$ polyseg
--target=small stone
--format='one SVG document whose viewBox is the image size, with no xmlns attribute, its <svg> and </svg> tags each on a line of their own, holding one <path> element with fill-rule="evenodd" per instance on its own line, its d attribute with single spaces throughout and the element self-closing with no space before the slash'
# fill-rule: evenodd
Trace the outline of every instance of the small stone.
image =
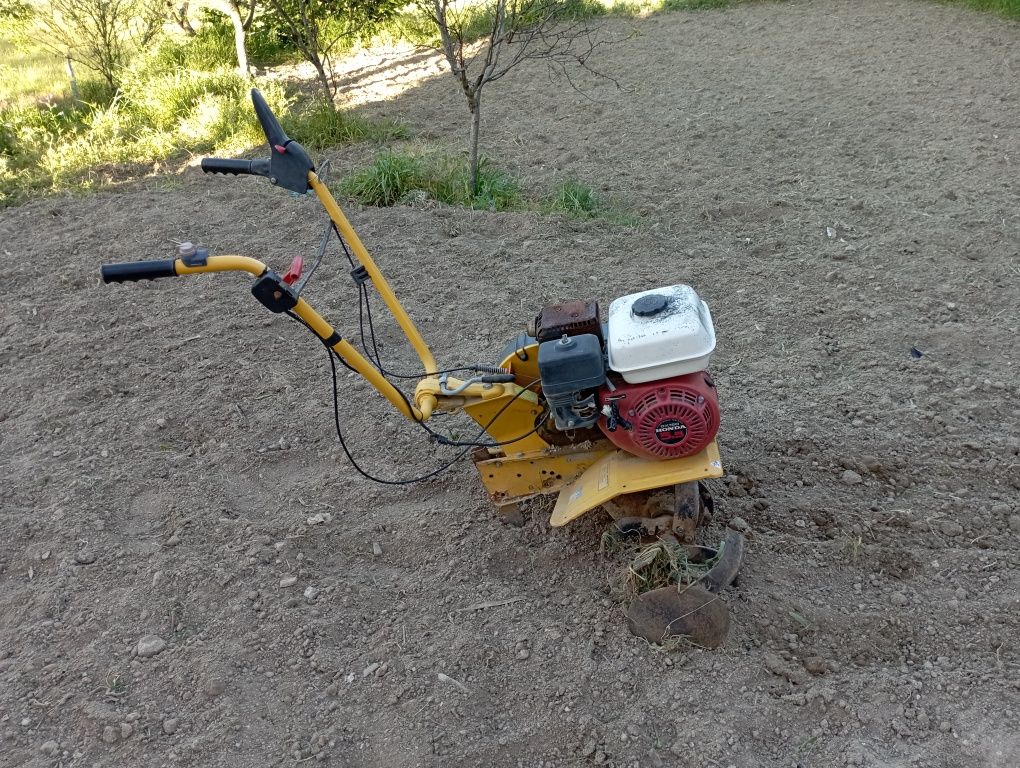
<svg viewBox="0 0 1020 768">
<path fill-rule="evenodd" d="M 828 670 L 828 664 L 824 658 L 817 656 L 811 656 L 804 659 L 803 662 L 805 668 L 811 675 L 824 675 Z"/>
<path fill-rule="evenodd" d="M 751 530 L 750 525 L 743 518 L 738 516 L 730 520 L 728 524 L 728 527 L 740 533 L 748 534 Z"/>
<path fill-rule="evenodd" d="M 106 726 L 103 731 L 102 735 L 102 739 L 105 743 L 110 744 L 116 743 L 119 737 L 119 733 L 117 729 L 112 726 Z"/>
<path fill-rule="evenodd" d="M 1008 522 L 1009 528 L 1014 532 L 1020 534 L 1020 515 L 1010 515 Z"/>
<path fill-rule="evenodd" d="M 873 473 L 881 471 L 883 467 L 881 462 L 876 456 L 866 455 L 861 457 L 860 462 L 863 467 L 868 471 Z"/>
<path fill-rule="evenodd" d="M 308 586 L 304 591 L 303 596 L 310 602 L 315 600 L 319 594 L 320 590 L 313 586 Z"/>
<path fill-rule="evenodd" d="M 897 591 L 890 595 L 890 601 L 894 606 L 901 607 L 905 607 L 909 605 L 910 601 L 906 594 Z"/>
<path fill-rule="evenodd" d="M 136 648 L 137 655 L 142 658 L 148 658 L 154 656 L 164 650 L 166 646 L 166 642 L 158 636 L 150 634 L 142 637 L 138 642 Z"/>
<path fill-rule="evenodd" d="M 179 544 L 181 540 L 180 537 L 177 533 L 173 533 L 165 542 L 165 546 L 170 548 L 175 547 Z"/>
<path fill-rule="evenodd" d="M 90 549 L 84 549 L 75 553 L 74 558 L 75 563 L 82 565 L 86 565 L 93 564 L 97 558 L 95 551 Z"/>
<path fill-rule="evenodd" d="M 293 575 L 289 575 L 282 578 L 279 583 L 280 588 L 287 588 L 292 586 L 296 584 L 298 580 L 297 576 Z"/>
<path fill-rule="evenodd" d="M 207 697 L 214 698 L 224 693 L 226 689 L 226 682 L 221 678 L 214 678 L 207 679 L 203 686 L 203 691 Z"/>
<path fill-rule="evenodd" d="M 318 513 L 308 517 L 306 521 L 308 525 L 316 525 L 328 523 L 331 521 L 332 517 L 331 513 Z"/>
<path fill-rule="evenodd" d="M 176 733 L 179 727 L 179 720 L 176 718 L 169 718 L 163 721 L 162 728 L 165 734 L 170 735 Z"/>
<path fill-rule="evenodd" d="M 526 648 L 522 648 L 517 652 L 516 657 L 519 660 L 527 660 L 530 656 L 530 651 Z"/>
<path fill-rule="evenodd" d="M 862 476 L 855 471 L 847 469 L 842 473 L 841 478 L 842 482 L 849 485 L 855 485 L 863 482 Z"/>
<path fill-rule="evenodd" d="M 120 723 L 120 737 L 125 740 L 131 737 L 133 733 L 133 726 L 126 722 Z"/>
<path fill-rule="evenodd" d="M 41 753 L 49 756 L 56 756 L 59 751 L 59 744 L 54 740 L 49 740 L 40 745 L 39 750 Z"/>
<path fill-rule="evenodd" d="M 166 428 L 167 422 L 165 418 L 159 417 L 156 421 L 157 428 L 162 429 Z"/>
<path fill-rule="evenodd" d="M 380 556 L 383 554 L 383 550 L 381 546 L 378 542 L 372 542 L 372 551 L 374 556 Z"/>
<path fill-rule="evenodd" d="M 963 527 L 957 522 L 953 520 L 945 520 L 940 523 L 940 529 L 944 535 L 953 537 L 962 535 L 964 531 Z"/>
<path fill-rule="evenodd" d="M 382 665 L 378 662 L 374 662 L 362 670 L 362 677 L 367 677 L 375 673 L 378 668 Z"/>
</svg>

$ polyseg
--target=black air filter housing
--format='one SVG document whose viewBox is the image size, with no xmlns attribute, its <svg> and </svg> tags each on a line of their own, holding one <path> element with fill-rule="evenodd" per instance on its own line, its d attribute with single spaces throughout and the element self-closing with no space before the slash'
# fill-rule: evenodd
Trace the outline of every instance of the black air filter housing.
<svg viewBox="0 0 1020 768">
<path fill-rule="evenodd" d="M 591 427 L 597 422 L 599 415 L 596 391 L 606 380 L 603 352 L 599 338 L 593 334 L 583 334 L 575 336 L 565 336 L 555 341 L 542 342 L 539 346 L 538 363 L 543 393 L 551 409 L 555 426 L 562 431 Z"/>
<path fill-rule="evenodd" d="M 603 352 L 598 337 L 592 334 L 584 334 L 576 336 L 566 336 L 557 340 L 542 342 L 539 346 L 538 363 L 543 391 L 547 397 L 561 395 L 599 387 L 605 380 L 605 370 Z"/>
</svg>

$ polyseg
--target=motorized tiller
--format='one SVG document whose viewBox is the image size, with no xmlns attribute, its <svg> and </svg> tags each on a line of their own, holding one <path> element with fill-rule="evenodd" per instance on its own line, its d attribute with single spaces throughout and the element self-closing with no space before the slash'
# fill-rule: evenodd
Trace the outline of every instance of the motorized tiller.
<svg viewBox="0 0 1020 768">
<path fill-rule="evenodd" d="M 716 439 L 721 419 L 716 387 L 707 368 L 717 340 L 708 306 L 689 285 L 678 283 L 615 298 L 604 316 L 596 299 L 563 301 L 540 308 L 526 330 L 510 341 L 491 364 L 462 363 L 443 370 L 333 197 L 304 148 L 288 137 L 260 93 L 252 90 L 253 105 L 271 147 L 268 160 L 205 158 L 200 165 L 206 173 L 259 175 L 296 194 L 314 194 L 330 216 L 316 259 L 308 271 L 298 256 L 282 276 L 256 258 L 210 254 L 206 248 L 183 242 L 171 259 L 102 265 L 102 280 L 109 283 L 238 270 L 253 275 L 252 294 L 270 312 L 285 314 L 308 328 L 327 349 L 333 372 L 337 435 L 354 468 L 374 481 L 401 485 L 429 478 L 469 453 L 489 495 L 506 523 L 523 523 L 521 503 L 540 495 L 557 494 L 548 524 L 561 527 L 600 507 L 612 516 L 611 534 L 671 548 L 692 565 L 696 577 L 639 593 L 629 608 L 630 629 L 655 642 L 680 634 L 701 645 L 716 646 L 724 640 L 729 617 L 718 594 L 735 579 L 745 544 L 739 533 L 730 530 L 718 548 L 695 545 L 696 530 L 712 513 L 712 500 L 703 481 L 724 474 Z M 379 478 L 356 464 L 341 431 L 335 362 L 361 375 L 411 422 L 424 428 L 437 442 L 462 449 L 437 470 L 412 478 Z M 340 242 L 368 317 L 368 336 L 362 327 L 360 350 L 320 315 L 302 295 L 333 237 Z M 370 287 L 379 294 L 422 363 L 422 372 L 412 376 L 389 371 L 379 357 L 369 302 Z M 479 425 L 473 440 L 453 439 L 428 425 L 435 413 L 462 411 Z M 417 379 L 414 390 L 405 392 L 398 383 Z"/>
</svg>

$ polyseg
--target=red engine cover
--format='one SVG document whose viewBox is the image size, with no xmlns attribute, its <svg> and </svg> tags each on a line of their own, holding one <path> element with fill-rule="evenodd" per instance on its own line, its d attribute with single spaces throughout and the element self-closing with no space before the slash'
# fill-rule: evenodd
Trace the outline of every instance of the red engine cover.
<svg viewBox="0 0 1020 768">
<path fill-rule="evenodd" d="M 615 429 L 610 429 L 611 421 L 605 414 L 599 419 L 599 427 L 609 440 L 621 449 L 644 458 L 660 460 L 684 457 L 700 452 L 713 440 L 719 428 L 720 414 L 715 386 L 707 370 L 691 374 L 639 384 L 614 381 L 615 391 L 603 386 L 598 394 L 602 405 L 615 406 L 617 414 Z"/>
</svg>

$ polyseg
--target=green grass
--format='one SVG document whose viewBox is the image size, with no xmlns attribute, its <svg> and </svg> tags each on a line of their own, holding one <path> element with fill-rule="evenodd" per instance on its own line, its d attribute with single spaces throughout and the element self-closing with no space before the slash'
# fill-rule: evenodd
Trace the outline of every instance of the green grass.
<svg viewBox="0 0 1020 768">
<path fill-rule="evenodd" d="M 63 61 L 47 52 L 39 50 L 25 50 L 6 37 L 0 36 L 0 109 L 19 106 L 63 98 L 70 89 Z"/>
<path fill-rule="evenodd" d="M 145 65 L 126 74 L 121 91 L 114 95 L 95 81 L 82 82 L 82 103 L 23 104 L 0 111 L 0 207 L 16 204 L 37 195 L 64 190 L 84 190 L 185 162 L 194 154 L 236 155 L 266 142 L 254 113 L 249 94 L 251 82 L 229 69 L 207 72 L 177 70 L 159 75 Z M 279 82 L 260 83 L 263 94 L 294 137 L 312 149 L 366 140 L 383 141 L 407 136 L 406 128 L 392 121 L 373 122 L 314 103 L 299 105 Z"/>
<path fill-rule="evenodd" d="M 366 205 L 390 206 L 422 197 L 453 205 L 486 210 L 510 210 L 520 207 L 521 197 L 519 187 L 513 179 L 495 166 L 486 158 L 482 158 L 479 165 L 479 187 L 477 193 L 473 192 L 466 160 L 439 154 L 418 155 L 400 151 L 386 150 L 379 153 L 371 166 L 345 179 L 340 186 L 344 193 Z"/>
<path fill-rule="evenodd" d="M 639 225 L 639 217 L 620 208 L 611 201 L 598 195 L 593 188 L 575 179 L 568 179 L 556 185 L 549 196 L 539 204 L 539 209 L 547 213 L 562 214 L 579 219 L 599 219 L 618 226 L 631 227 Z"/>
<path fill-rule="evenodd" d="M 309 149 L 317 150 L 333 146 L 368 141 L 379 143 L 409 138 L 409 132 L 403 124 L 390 119 L 370 120 L 346 111 L 332 109 L 331 105 L 321 100 L 315 100 L 291 112 L 286 127 L 288 134 Z"/>
<path fill-rule="evenodd" d="M 551 214 L 561 214 L 580 219 L 598 219 L 622 226 L 636 226 L 637 218 L 599 198 L 591 187 L 572 179 L 559 183 L 548 196 L 535 200 L 525 197 L 517 181 L 487 158 L 481 158 L 479 169 L 479 184 L 477 193 L 472 191 L 466 158 L 435 153 L 421 154 L 387 149 L 379 153 L 371 165 L 341 181 L 340 192 L 366 205 L 389 206 L 429 199 L 452 205 L 481 210 L 501 211 L 512 210 L 534 210 Z"/>
<path fill-rule="evenodd" d="M 409 198 L 413 192 L 424 189 L 426 185 L 426 173 L 424 164 L 420 158 L 407 154 L 387 150 L 380 153 L 370 167 L 346 179 L 341 186 L 343 192 L 364 204 L 378 206 L 393 206 Z"/>
<path fill-rule="evenodd" d="M 560 212 L 579 218 L 593 218 L 599 215 L 604 206 L 592 188 L 573 179 L 568 179 L 557 186 L 549 200 L 549 210 Z"/>
<path fill-rule="evenodd" d="M 972 8 L 976 10 L 994 13 L 1002 16 L 1006 18 L 1016 19 L 1020 20 L 1020 0 L 937 0 L 945 4 L 954 4 L 961 5 Z"/>
</svg>

